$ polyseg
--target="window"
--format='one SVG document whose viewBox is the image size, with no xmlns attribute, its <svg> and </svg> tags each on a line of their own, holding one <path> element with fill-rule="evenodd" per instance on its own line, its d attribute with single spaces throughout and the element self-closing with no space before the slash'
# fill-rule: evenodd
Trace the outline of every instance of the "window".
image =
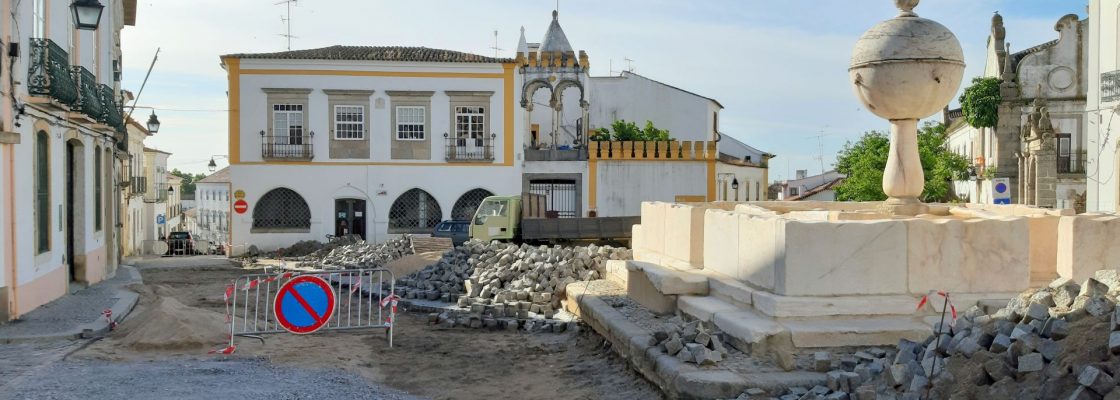
<svg viewBox="0 0 1120 400">
<path fill-rule="evenodd" d="M 94 208 L 94 227 L 96 232 L 102 230 L 102 178 L 101 174 L 102 170 L 101 159 L 101 151 L 100 146 L 96 146 L 94 153 Z"/>
<path fill-rule="evenodd" d="M 463 194 L 456 202 L 453 207 L 452 214 L 452 219 L 457 220 L 469 220 L 474 216 L 475 212 L 486 197 L 495 195 L 489 191 L 484 189 L 473 189 Z"/>
<path fill-rule="evenodd" d="M 789 192 L 790 196 L 798 196 L 799 194 L 799 189 L 795 187 L 791 188 L 789 188 Z"/>
<path fill-rule="evenodd" d="M 760 200 L 760 195 L 761 191 L 760 182 L 756 180 L 755 185 L 755 189 L 756 187 L 755 194 L 755 200 L 758 201 Z"/>
<path fill-rule="evenodd" d="M 420 189 L 412 189 L 405 192 L 393 202 L 389 212 L 389 233 L 430 233 L 432 228 L 439 224 L 442 218 L 442 211 L 436 199 L 427 192 Z"/>
<path fill-rule="evenodd" d="M 397 136 L 397 140 L 423 140 L 425 136 L 426 108 L 421 106 L 396 106 Z"/>
<path fill-rule="evenodd" d="M 481 142 L 484 136 L 484 128 L 485 108 L 480 106 L 455 106 L 455 122 L 456 138 L 459 139 L 457 145 L 462 146 L 466 146 L 466 139 L 476 139 L 477 145 L 482 146 Z"/>
<path fill-rule="evenodd" d="M 273 107 L 273 138 L 274 142 L 297 145 L 298 144 L 303 144 L 304 129 L 303 112 L 303 104 L 275 104 Z"/>
<path fill-rule="evenodd" d="M 334 106 L 335 124 L 335 138 L 343 140 L 363 139 L 365 123 L 364 116 L 364 110 L 363 106 L 347 105 Z"/>
<path fill-rule="evenodd" d="M 36 245 L 37 255 L 50 250 L 50 222 L 51 218 L 50 211 L 50 202 L 49 137 L 46 132 L 39 131 L 36 137 L 35 182 Z"/>
<path fill-rule="evenodd" d="M 33 25 L 33 37 L 38 38 L 46 38 L 46 15 L 45 4 L 46 0 L 34 0 L 33 3 L 32 21 Z"/>
<path fill-rule="evenodd" d="M 257 203 L 253 211 L 253 229 L 294 229 L 302 231 L 309 231 L 311 214 L 307 204 L 301 196 L 293 190 L 285 188 L 277 188 L 266 193 Z"/>
</svg>

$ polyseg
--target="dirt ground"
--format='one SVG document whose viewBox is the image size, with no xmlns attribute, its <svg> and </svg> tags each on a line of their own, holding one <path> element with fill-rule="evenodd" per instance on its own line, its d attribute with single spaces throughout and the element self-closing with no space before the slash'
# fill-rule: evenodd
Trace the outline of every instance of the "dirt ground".
<svg viewBox="0 0 1120 400">
<path fill-rule="evenodd" d="M 504 332 L 458 329 L 441 329 L 428 326 L 426 314 L 404 313 L 398 316 L 393 349 L 388 347 L 384 331 L 323 332 L 302 336 L 283 334 L 268 335 L 264 344 L 252 339 L 238 338 L 235 359 L 261 359 L 278 366 L 340 370 L 360 375 L 371 382 L 420 396 L 441 399 L 531 398 L 538 399 L 662 399 L 659 391 L 629 368 L 599 337 L 585 328 L 578 334 Z M 137 310 L 110 336 L 75 353 L 69 358 L 80 361 L 137 361 L 176 358 L 207 359 L 226 356 L 207 355 L 205 351 L 225 347 L 223 288 L 244 271 L 230 267 L 174 267 L 141 269 L 144 285 L 135 289 L 142 294 Z"/>
</svg>

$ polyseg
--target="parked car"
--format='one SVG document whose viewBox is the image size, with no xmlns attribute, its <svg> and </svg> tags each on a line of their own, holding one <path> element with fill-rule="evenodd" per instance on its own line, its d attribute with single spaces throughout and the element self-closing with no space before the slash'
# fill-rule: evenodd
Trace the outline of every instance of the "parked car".
<svg viewBox="0 0 1120 400">
<path fill-rule="evenodd" d="M 432 234 L 433 237 L 444 237 L 451 238 L 454 245 L 458 246 L 470 239 L 469 230 L 470 221 L 460 220 L 446 220 L 437 225 Z"/>
<path fill-rule="evenodd" d="M 168 250 L 167 255 L 194 255 L 198 254 L 196 245 L 193 237 L 190 232 L 179 231 L 177 232 L 170 232 L 167 238 Z"/>
</svg>

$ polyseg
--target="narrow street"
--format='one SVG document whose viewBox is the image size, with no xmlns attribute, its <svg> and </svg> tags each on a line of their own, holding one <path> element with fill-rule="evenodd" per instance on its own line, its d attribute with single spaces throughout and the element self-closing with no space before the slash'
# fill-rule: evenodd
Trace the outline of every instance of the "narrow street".
<svg viewBox="0 0 1120 400">
<path fill-rule="evenodd" d="M 542 399 L 660 399 L 660 393 L 626 366 L 598 336 L 586 329 L 576 334 L 528 333 L 436 328 L 427 324 L 427 314 L 403 313 L 398 318 L 394 347 L 389 349 L 382 331 L 324 332 L 303 336 L 285 334 L 267 335 L 264 342 L 238 337 L 235 355 L 208 355 L 206 351 L 225 347 L 223 287 L 244 271 L 219 258 L 193 257 L 147 260 L 137 263 L 145 284 L 133 287 L 142 295 L 135 311 L 113 332 L 101 340 L 64 340 L 0 345 L 0 393 L 13 399 L 68 398 L 262 398 L 479 399 L 516 397 Z M 169 322 L 177 318 L 185 323 Z"/>
</svg>

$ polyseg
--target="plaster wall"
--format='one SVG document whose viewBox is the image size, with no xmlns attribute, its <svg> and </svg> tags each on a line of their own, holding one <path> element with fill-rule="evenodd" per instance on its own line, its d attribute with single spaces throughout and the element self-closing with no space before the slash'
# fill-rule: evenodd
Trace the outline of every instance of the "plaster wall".
<svg viewBox="0 0 1120 400">
<path fill-rule="evenodd" d="M 305 114 L 305 130 L 316 133 L 312 140 L 315 162 L 367 162 L 420 163 L 445 162 L 446 148 L 445 133 L 454 134 L 450 96 L 444 91 L 470 91 L 493 92 L 489 99 L 486 134 L 494 133 L 495 164 L 506 163 L 505 144 L 515 136 L 505 125 L 507 111 L 515 113 L 515 123 L 523 123 L 518 106 L 506 110 L 505 71 L 500 64 L 465 64 L 349 62 L 330 63 L 309 61 L 298 63 L 289 60 L 282 63 L 262 60 L 242 60 L 240 82 L 240 129 L 239 154 L 241 162 L 262 162 L 260 131 L 268 131 L 270 114 L 264 88 L 287 89 L 311 89 Z M 366 117 L 367 134 L 370 139 L 370 157 L 361 159 L 331 159 L 328 154 L 331 132 L 328 98 L 323 89 L 374 90 L 368 101 L 369 113 Z M 389 91 L 431 91 L 430 122 L 425 128 L 430 145 L 430 159 L 393 160 L 389 151 L 395 138 L 395 128 L 392 123 Z M 380 76 L 314 75 L 320 69 L 343 75 L 349 71 L 378 74 L 409 73 L 428 75 L 419 77 L 395 76 Z M 254 70 L 280 69 L 293 70 L 292 74 L 255 74 Z M 430 77 L 447 73 L 476 75 L 459 77 Z"/>
<path fill-rule="evenodd" d="M 425 190 L 438 201 L 442 219 L 450 219 L 453 206 L 460 196 L 473 189 L 480 188 L 496 194 L 521 193 L 521 175 L 518 169 L 510 167 L 390 166 L 312 165 L 249 165 L 233 164 L 231 171 L 232 191 L 243 190 L 250 208 L 243 214 L 232 213 L 230 223 L 234 256 L 244 252 L 250 243 L 263 250 L 285 247 L 301 240 L 324 240 L 325 235 L 335 233 L 334 221 L 335 199 L 354 198 L 366 200 L 367 239 L 372 242 L 381 242 L 392 236 L 388 232 L 388 214 L 393 202 L 404 192 L 414 188 Z M 304 232 L 276 233 L 252 232 L 252 216 L 258 200 L 269 191 L 281 187 L 291 189 L 303 198 L 311 212 L 310 228 Z"/>
<path fill-rule="evenodd" d="M 683 161 L 666 162 L 660 161 L 602 161 L 597 161 L 597 208 L 600 216 L 625 216 L 640 215 L 642 202 L 651 201 L 672 202 L 679 196 L 707 196 L 707 162 L 699 161 L 695 162 Z"/>
<path fill-rule="evenodd" d="M 716 167 L 717 183 L 717 191 L 716 196 L 717 200 L 730 201 L 754 201 L 765 200 L 767 187 L 768 172 L 767 168 L 733 165 L 717 161 Z M 739 185 L 737 190 L 732 187 L 733 180 L 737 180 Z"/>
<path fill-rule="evenodd" d="M 1057 228 L 1059 239 L 1057 243 L 1057 271 L 1060 276 L 1070 278 L 1077 282 L 1081 282 L 1093 276 L 1094 271 L 1105 269 L 1117 269 L 1120 265 L 1120 245 L 1116 244 L 1116 238 L 1120 237 L 1120 217 L 1111 215 L 1089 214 L 1062 217 Z"/>
<path fill-rule="evenodd" d="M 669 130 L 671 136 L 680 141 L 713 140 L 715 131 L 716 115 L 722 107 L 710 99 L 628 72 L 623 72 L 621 76 L 595 77 L 591 79 L 590 92 L 592 100 L 590 111 L 591 127 L 609 127 L 612 122 L 623 119 L 634 122 L 640 127 L 644 127 L 646 120 L 652 121 L 657 128 Z"/>
<path fill-rule="evenodd" d="M 1116 212 L 1120 209 L 1116 206 L 1120 200 L 1120 157 L 1116 157 L 1120 149 L 1120 112 L 1114 108 L 1120 105 L 1120 100 L 1104 101 L 1102 89 L 1102 74 L 1120 70 L 1120 0 L 1090 0 L 1087 8 L 1089 15 L 1088 51 L 1087 98 L 1085 122 L 1088 137 L 1087 142 L 1089 147 L 1087 169 L 1088 180 L 1087 195 L 1087 208 L 1089 212 L 1100 211 Z"/>
</svg>

